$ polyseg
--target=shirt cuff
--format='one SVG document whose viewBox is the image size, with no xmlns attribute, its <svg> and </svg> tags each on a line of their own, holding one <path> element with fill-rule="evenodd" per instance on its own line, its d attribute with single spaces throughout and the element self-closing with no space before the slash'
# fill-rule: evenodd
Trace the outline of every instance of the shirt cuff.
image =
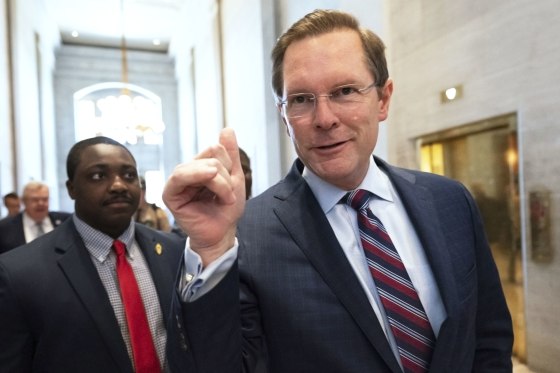
<svg viewBox="0 0 560 373">
<path fill-rule="evenodd" d="M 184 264 L 182 271 L 179 289 L 183 302 L 192 302 L 209 292 L 224 278 L 233 265 L 237 258 L 238 248 L 238 240 L 235 238 L 234 246 L 228 250 L 221 256 L 204 269 L 203 267 L 201 257 L 190 248 L 190 239 L 187 238 L 184 256 Z"/>
</svg>

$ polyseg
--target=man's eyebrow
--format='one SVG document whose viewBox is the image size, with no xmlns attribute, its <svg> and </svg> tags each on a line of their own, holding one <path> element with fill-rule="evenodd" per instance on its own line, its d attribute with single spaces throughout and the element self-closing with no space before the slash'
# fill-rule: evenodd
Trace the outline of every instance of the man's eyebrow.
<svg viewBox="0 0 560 373">
<path fill-rule="evenodd" d="M 84 169 L 102 168 L 108 168 L 109 166 L 108 164 L 104 163 L 97 163 L 89 165 Z"/>
</svg>

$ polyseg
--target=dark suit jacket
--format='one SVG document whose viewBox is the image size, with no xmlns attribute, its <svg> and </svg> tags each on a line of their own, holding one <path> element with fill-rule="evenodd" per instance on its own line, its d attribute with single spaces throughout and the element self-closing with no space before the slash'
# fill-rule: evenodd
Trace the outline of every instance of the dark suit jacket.
<svg viewBox="0 0 560 373">
<path fill-rule="evenodd" d="M 132 365 L 108 296 L 89 254 L 71 219 L 69 219 L 57 229 L 16 250 L 0 255 L 0 371 L 18 373 L 31 372 L 84 373 L 133 373 Z M 156 287 L 165 320 L 169 317 L 169 308 L 175 276 L 185 242 L 176 235 L 161 233 L 136 223 L 135 237 L 146 259 Z M 164 248 L 159 256 L 154 249 L 157 242 Z"/>
<path fill-rule="evenodd" d="M 182 334 L 186 338 L 187 347 L 181 356 L 177 346 L 171 355 L 176 363 L 196 367 L 198 372 L 236 372 L 243 363 L 243 371 L 251 371 L 263 342 L 268 349 L 268 372 L 289 373 L 306 372 L 328 373 L 401 372 L 373 310 L 327 219 L 307 184 L 301 176 L 302 164 L 298 160 L 286 178 L 261 195 L 250 200 L 238 229 L 239 247 L 238 267 L 234 266 L 226 279 L 210 292 L 195 302 L 181 305 L 178 299 L 174 300 L 174 312 L 180 313 L 182 307 L 184 328 L 175 330 L 174 347 Z M 464 187 L 457 182 L 435 175 L 396 168 L 376 159 L 396 187 L 424 248 L 439 289 L 447 314 L 438 336 L 429 372 L 511 372 L 512 326 L 500 282 L 474 201 Z M 240 278 L 240 306 L 226 294 Z M 207 311 L 215 306 L 216 319 L 208 320 Z M 235 345 L 242 338 L 242 348 Z"/>
<path fill-rule="evenodd" d="M 23 212 L 21 212 L 15 216 L 3 218 L 0 222 L 0 254 L 22 245 L 26 244 L 23 225 Z M 72 214 L 64 212 L 55 212 L 53 211 L 48 214 L 52 224 L 55 228 L 67 219 Z"/>
</svg>

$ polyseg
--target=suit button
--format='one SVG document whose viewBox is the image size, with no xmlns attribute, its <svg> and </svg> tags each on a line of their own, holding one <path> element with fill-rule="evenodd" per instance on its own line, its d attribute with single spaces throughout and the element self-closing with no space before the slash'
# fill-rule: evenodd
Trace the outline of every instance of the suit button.
<svg viewBox="0 0 560 373">
<path fill-rule="evenodd" d="M 184 342 L 186 341 L 181 341 L 181 348 L 184 352 L 188 351 L 188 345 Z"/>
<path fill-rule="evenodd" d="M 184 352 L 188 351 L 188 346 L 186 342 L 186 339 L 183 333 L 180 333 L 180 347 Z"/>
</svg>

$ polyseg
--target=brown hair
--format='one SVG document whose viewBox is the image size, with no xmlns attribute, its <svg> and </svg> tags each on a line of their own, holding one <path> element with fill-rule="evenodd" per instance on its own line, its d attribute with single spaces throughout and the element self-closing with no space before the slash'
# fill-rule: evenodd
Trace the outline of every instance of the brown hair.
<svg viewBox="0 0 560 373">
<path fill-rule="evenodd" d="M 295 23 L 278 39 L 276 44 L 272 51 L 271 56 L 273 65 L 272 72 L 272 87 L 274 92 L 279 99 L 283 94 L 283 61 L 286 50 L 293 42 L 309 37 L 328 33 L 336 30 L 347 29 L 356 31 L 360 37 L 364 51 L 367 65 L 374 78 L 376 83 L 376 87 L 383 87 L 388 79 L 388 70 L 384 51 L 385 47 L 384 43 L 375 33 L 370 30 L 360 27 L 359 23 L 356 18 L 347 13 L 335 10 L 324 10 L 318 9 L 306 15 Z"/>
</svg>

